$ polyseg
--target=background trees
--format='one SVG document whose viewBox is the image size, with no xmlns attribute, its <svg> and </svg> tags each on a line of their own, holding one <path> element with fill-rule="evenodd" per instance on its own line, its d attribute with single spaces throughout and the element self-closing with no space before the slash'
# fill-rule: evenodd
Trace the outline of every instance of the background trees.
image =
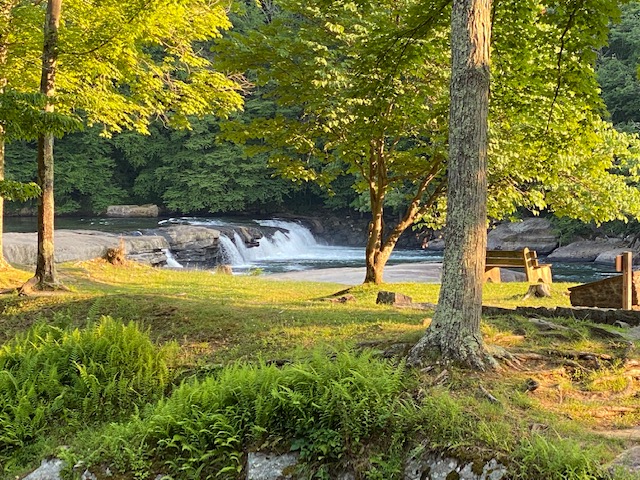
<svg viewBox="0 0 640 480">
<path fill-rule="evenodd" d="M 198 43 L 220 35 L 220 29 L 230 27 L 224 5 L 206 0 L 187 0 L 167 2 L 158 0 L 152 2 L 133 0 L 111 4 L 66 0 L 59 33 L 50 26 L 44 33 L 43 77 L 42 92 L 48 97 L 45 111 L 52 111 L 54 107 L 62 113 L 81 119 L 90 125 L 101 124 L 106 132 L 132 128 L 146 134 L 150 120 L 156 117 L 175 127 L 189 127 L 189 116 L 210 113 L 225 115 L 241 106 L 239 86 L 225 75 L 214 70 L 209 58 L 202 54 Z M 39 259 L 34 281 L 25 286 L 40 288 L 56 283 L 53 268 L 53 236 L 42 232 L 53 231 L 53 173 L 51 169 L 39 168 L 38 180 L 44 192 L 39 208 Z M 38 133 L 48 141 L 39 143 L 52 146 L 53 130 L 45 126 Z M 59 10 L 59 0 L 48 0 L 48 20 Z M 17 34 L 33 36 L 33 32 L 22 31 Z M 52 160 L 52 153 L 38 156 Z M 38 5 L 31 5 L 37 14 L 41 9 Z M 58 71 L 54 85 L 53 65 Z M 56 97 L 50 95 L 55 85 Z M 38 162 L 46 166 L 49 162 Z"/>
</svg>

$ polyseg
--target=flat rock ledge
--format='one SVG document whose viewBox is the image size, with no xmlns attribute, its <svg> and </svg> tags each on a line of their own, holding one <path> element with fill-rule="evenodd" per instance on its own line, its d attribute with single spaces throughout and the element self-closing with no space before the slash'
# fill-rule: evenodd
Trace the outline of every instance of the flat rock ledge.
<svg viewBox="0 0 640 480">
<path fill-rule="evenodd" d="M 56 263 L 75 261 L 82 261 L 102 257 L 108 248 L 117 248 L 122 240 L 127 258 L 139 262 L 156 266 L 166 264 L 166 251 L 169 247 L 169 243 L 162 236 L 125 236 L 104 232 L 89 230 L 56 230 L 54 234 L 55 244 L 54 258 Z M 35 265 L 37 258 L 37 235 L 34 231 L 27 233 L 4 233 L 4 256 L 8 262 L 18 265 Z"/>
</svg>

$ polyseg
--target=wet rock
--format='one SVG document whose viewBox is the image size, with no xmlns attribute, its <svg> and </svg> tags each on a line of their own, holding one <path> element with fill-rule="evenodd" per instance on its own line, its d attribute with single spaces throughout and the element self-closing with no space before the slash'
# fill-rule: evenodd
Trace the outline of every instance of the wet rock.
<svg viewBox="0 0 640 480">
<path fill-rule="evenodd" d="M 23 480 L 61 480 L 60 473 L 64 466 L 64 462 L 59 459 L 51 459 L 49 460 L 43 460 L 38 468 L 31 473 L 26 476 Z"/>
<path fill-rule="evenodd" d="M 195 263 L 199 264 L 212 265 L 217 262 L 219 251 L 219 243 L 220 231 L 215 229 L 199 226 L 177 225 L 175 226 L 165 227 L 154 230 L 145 231 L 146 234 L 155 234 L 164 238 L 167 242 L 176 260 L 181 264 L 186 265 Z"/>
<path fill-rule="evenodd" d="M 287 453 L 282 455 L 258 452 L 250 452 L 247 457 L 247 471 L 246 480 L 285 480 L 293 478 L 290 472 L 298 462 L 298 454 L 294 453 Z"/>
<path fill-rule="evenodd" d="M 540 218 L 529 218 L 520 222 L 506 223 L 502 223 L 488 233 L 487 242 L 487 250 L 521 250 L 527 247 L 531 250 L 535 250 L 540 256 L 551 252 L 557 247 L 559 240 L 559 236 L 552 227 L 551 223 L 548 219 Z"/>
<path fill-rule="evenodd" d="M 159 213 L 159 208 L 157 205 L 147 204 L 145 205 L 113 205 L 107 207 L 106 216 L 111 217 L 158 217 Z"/>
</svg>

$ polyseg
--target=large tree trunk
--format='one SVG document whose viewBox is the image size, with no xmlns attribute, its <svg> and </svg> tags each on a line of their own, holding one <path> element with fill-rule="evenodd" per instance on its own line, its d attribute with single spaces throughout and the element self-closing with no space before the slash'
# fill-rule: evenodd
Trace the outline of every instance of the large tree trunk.
<svg viewBox="0 0 640 480">
<path fill-rule="evenodd" d="M 425 335 L 410 352 L 409 363 L 419 364 L 432 355 L 478 369 L 494 366 L 495 362 L 484 350 L 480 327 L 483 276 L 485 259 L 487 218 L 486 213 L 487 184 L 486 179 L 486 161 L 488 142 L 489 52 L 491 24 L 490 0 L 454 0 L 451 21 L 452 68 L 449 143 L 447 229 L 442 281 L 438 305 L 432 322 Z"/>
<path fill-rule="evenodd" d="M 53 153 L 54 139 L 53 134 L 45 132 L 38 138 L 38 183 L 42 191 L 38 204 L 38 246 L 37 263 L 35 275 L 22 287 L 21 292 L 26 293 L 32 289 L 42 290 L 60 288 L 55 275 L 54 254 L 54 160 Z M 55 89 L 55 79 L 58 51 L 58 29 L 60 20 L 62 0 L 49 0 L 47 6 L 47 12 L 44 30 L 43 63 L 40 90 L 48 98 L 54 97 Z M 48 101 L 45 107 L 45 112 L 53 112 L 54 108 L 53 104 Z"/>
</svg>

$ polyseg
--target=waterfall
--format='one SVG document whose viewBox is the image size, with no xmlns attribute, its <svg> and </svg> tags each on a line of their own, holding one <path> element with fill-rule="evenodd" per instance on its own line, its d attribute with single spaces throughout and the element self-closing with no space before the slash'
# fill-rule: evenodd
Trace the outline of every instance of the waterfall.
<svg viewBox="0 0 640 480">
<path fill-rule="evenodd" d="M 260 238 L 258 247 L 248 247 L 241 236 L 236 231 L 231 239 L 221 234 L 220 239 L 220 244 L 224 252 L 225 260 L 233 266 L 249 265 L 265 261 L 286 261 L 318 255 L 317 250 L 323 247 L 317 243 L 309 230 L 298 223 L 279 220 L 262 220 L 257 222 L 261 226 L 284 229 L 275 232 L 270 238 L 266 237 Z"/>
<path fill-rule="evenodd" d="M 222 253 L 223 261 L 222 263 L 234 266 L 238 266 L 245 265 L 246 263 L 242 255 L 233 240 L 231 240 L 227 235 L 221 234 L 219 238 L 220 248 Z M 241 244 L 244 246 L 244 243 Z"/>
<path fill-rule="evenodd" d="M 162 250 L 165 255 L 167 259 L 166 261 L 167 265 L 166 264 L 167 267 L 176 268 L 183 268 L 183 264 L 182 266 L 175 258 L 170 249 L 162 249 Z"/>
</svg>

